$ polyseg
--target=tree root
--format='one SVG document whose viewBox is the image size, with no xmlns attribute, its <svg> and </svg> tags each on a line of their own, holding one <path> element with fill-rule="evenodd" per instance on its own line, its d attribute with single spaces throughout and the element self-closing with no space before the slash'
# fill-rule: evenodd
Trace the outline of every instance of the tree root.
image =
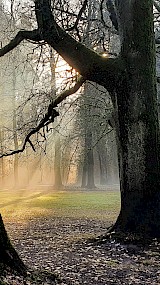
<svg viewBox="0 0 160 285">
<path fill-rule="evenodd" d="M 134 245 L 139 247 L 140 248 L 147 248 L 155 239 L 149 236 L 144 236 L 143 234 L 139 233 L 130 232 L 121 230 L 121 229 L 115 227 L 115 225 L 112 225 L 114 226 L 108 228 L 105 234 L 104 234 L 88 240 L 89 243 L 93 243 L 97 245 L 106 244 L 104 243 L 110 242 L 114 240 L 115 242 L 120 243 L 124 245 Z M 160 239 L 156 239 L 158 241 L 160 242 Z"/>
</svg>

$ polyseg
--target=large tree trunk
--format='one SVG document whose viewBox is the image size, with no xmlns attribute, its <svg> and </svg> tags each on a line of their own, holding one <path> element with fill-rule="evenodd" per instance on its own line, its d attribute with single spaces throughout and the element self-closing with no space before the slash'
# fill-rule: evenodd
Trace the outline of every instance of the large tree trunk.
<svg viewBox="0 0 160 285">
<path fill-rule="evenodd" d="M 147 0 L 139 2 L 140 1 L 128 1 L 128 6 L 123 10 L 123 1 L 119 1 L 119 11 L 120 27 L 122 42 L 122 50 L 121 54 L 126 68 L 126 74 L 123 79 L 119 83 L 116 90 L 117 94 L 114 106 L 116 111 L 118 144 L 121 192 L 121 211 L 114 228 L 122 231 L 137 232 L 141 234 L 160 237 L 160 210 L 159 177 L 159 130 L 156 98 L 155 65 L 155 55 L 153 35 L 152 1 Z M 143 21 L 138 20 L 143 17 Z"/>
<path fill-rule="evenodd" d="M 4 226 L 3 221 L 1 215 L 0 216 L 0 263 L 5 266 L 7 265 L 8 266 L 12 269 L 24 275 L 25 273 L 26 275 L 26 268 L 24 264 L 11 244 Z"/>
</svg>

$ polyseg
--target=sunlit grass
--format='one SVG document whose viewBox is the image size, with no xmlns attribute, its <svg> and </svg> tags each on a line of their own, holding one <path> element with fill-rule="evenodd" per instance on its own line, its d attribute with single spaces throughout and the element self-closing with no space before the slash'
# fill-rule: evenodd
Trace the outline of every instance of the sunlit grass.
<svg viewBox="0 0 160 285">
<path fill-rule="evenodd" d="M 23 190 L 15 191 L 8 190 L 4 191 L 0 191 L 0 211 L 3 216 L 4 220 L 22 220 L 26 221 L 33 218 L 39 217 L 52 216 L 61 217 L 84 218 L 104 219 L 110 221 L 115 220 L 118 214 L 120 206 L 120 196 L 118 191 L 76 191 L 55 191 L 48 193 L 49 192 L 38 191 L 30 192 L 32 191 Z"/>
</svg>

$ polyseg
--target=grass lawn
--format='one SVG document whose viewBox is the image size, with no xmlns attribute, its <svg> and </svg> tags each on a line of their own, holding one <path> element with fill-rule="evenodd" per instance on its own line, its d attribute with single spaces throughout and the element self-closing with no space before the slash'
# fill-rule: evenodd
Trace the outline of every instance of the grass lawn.
<svg viewBox="0 0 160 285">
<path fill-rule="evenodd" d="M 45 270 L 47 280 L 42 281 L 40 276 L 39 283 L 31 282 L 28 279 L 24 282 L 15 275 L 8 272 L 7 280 L 3 285 L 46 284 L 56 284 L 54 283 L 48 283 L 49 273 L 57 273 L 63 285 L 72 284 L 76 284 L 80 285 L 89 284 L 99 285 L 114 284 L 133 285 L 146 284 L 160 285 L 160 256 L 159 251 L 160 245 L 156 238 L 150 246 L 145 248 L 132 244 L 122 244 L 114 239 L 106 240 L 104 244 L 96 245 L 87 239 L 106 234 L 106 230 L 115 220 L 119 212 L 120 204 L 120 195 L 118 189 L 108 189 L 108 191 L 97 190 L 91 191 L 70 190 L 62 191 L 43 191 L 40 189 L 33 191 L 28 189 L 16 191 L 6 190 L 0 191 L 0 213 L 2 214 L 8 234 L 15 248 L 18 252 L 26 265 L 35 270 Z"/>
<path fill-rule="evenodd" d="M 32 192 L 32 191 L 27 189 L 21 190 L 0 190 L 0 212 L 5 220 L 15 219 L 18 220 L 27 220 L 34 217 L 47 216 L 67 217 L 78 218 L 85 218 L 102 219 L 110 221 L 114 221 L 118 214 L 120 206 L 120 196 L 119 191 L 115 190 L 102 191 L 98 190 L 90 191 L 68 191 L 41 191 L 36 190 Z"/>
</svg>

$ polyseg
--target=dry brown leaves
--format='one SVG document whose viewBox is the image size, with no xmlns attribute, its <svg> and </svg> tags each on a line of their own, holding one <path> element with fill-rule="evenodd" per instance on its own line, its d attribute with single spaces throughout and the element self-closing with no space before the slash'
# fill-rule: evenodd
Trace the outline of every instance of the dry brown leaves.
<svg viewBox="0 0 160 285">
<path fill-rule="evenodd" d="M 37 279 L 34 281 L 30 279 L 23 279 L 22 277 L 11 275 L 4 277 L 5 284 L 14 285 L 33 285 L 37 284 L 46 285 L 52 284 L 71 285 L 105 285 L 111 284 L 115 285 L 144 284 L 160 285 L 160 259 L 159 244 L 155 239 L 154 244 L 154 250 L 152 245 L 146 250 L 132 244 L 126 245 L 119 244 L 114 239 L 106 241 L 103 245 L 98 245 L 88 242 L 87 239 L 100 234 L 104 234 L 108 225 L 105 221 L 83 219 L 79 220 L 67 218 L 60 218 L 50 217 L 52 218 L 34 219 L 29 221 L 25 225 L 13 223 L 8 223 L 6 226 L 11 239 L 24 262 L 31 268 L 35 270 L 45 270 L 45 275 L 43 279 L 39 276 L 39 284 Z M 55 281 L 50 277 L 49 272 L 58 275 L 60 279 Z"/>
</svg>

